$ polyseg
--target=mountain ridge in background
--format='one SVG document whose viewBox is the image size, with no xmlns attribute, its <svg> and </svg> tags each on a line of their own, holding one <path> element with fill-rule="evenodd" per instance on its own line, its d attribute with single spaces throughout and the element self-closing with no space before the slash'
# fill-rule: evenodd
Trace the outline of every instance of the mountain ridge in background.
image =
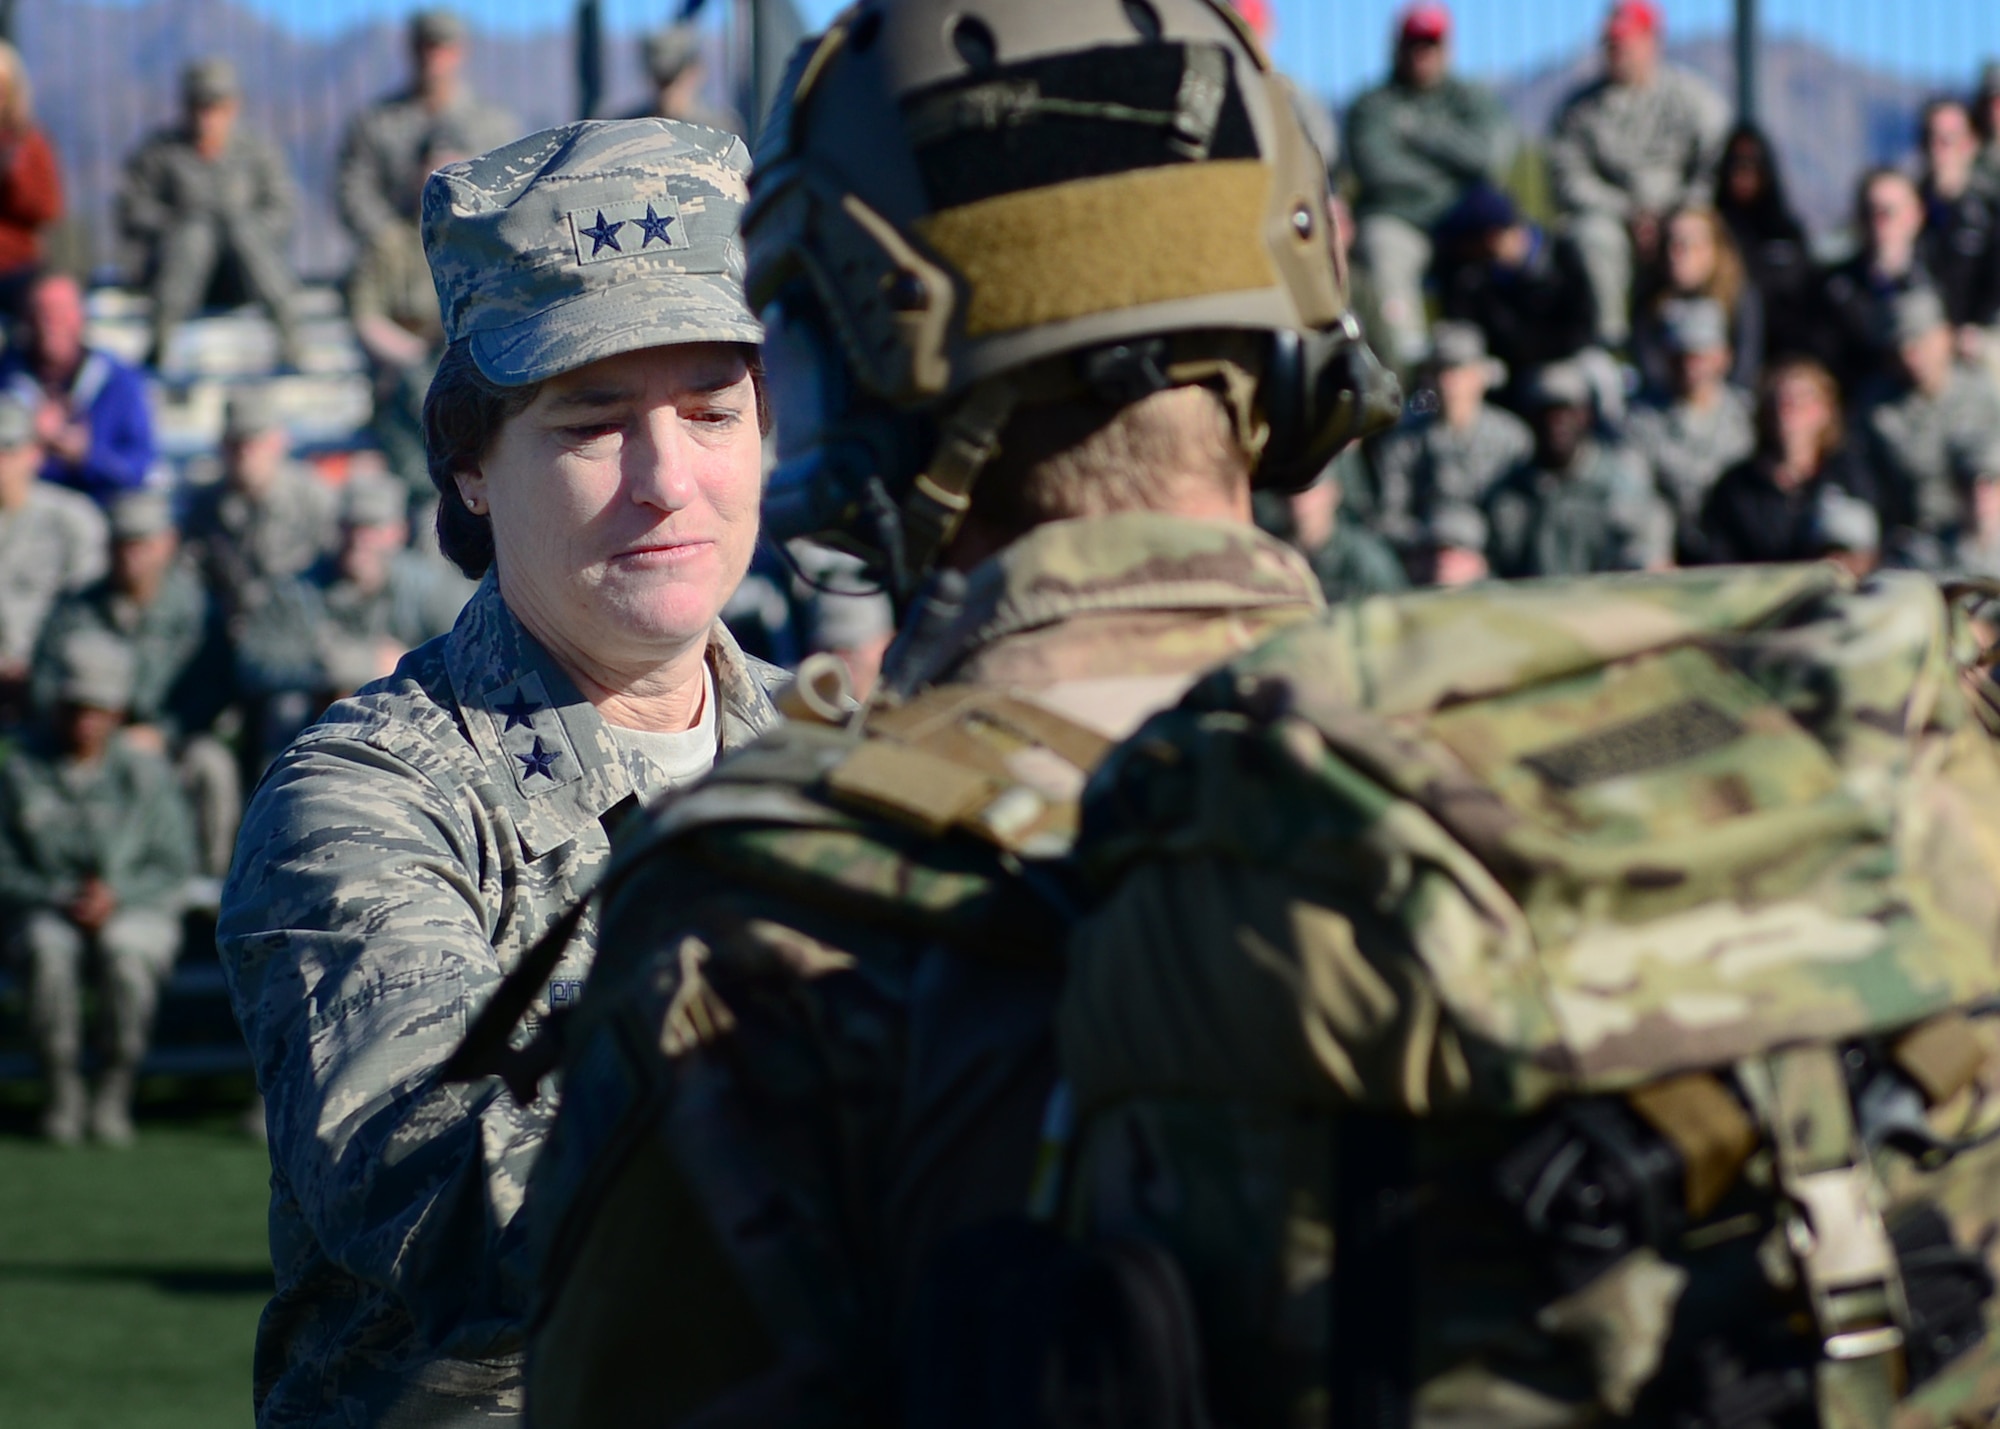
<svg viewBox="0 0 2000 1429">
<path fill-rule="evenodd" d="M 18 10 L 19 42 L 37 86 L 37 111 L 61 155 L 72 200 L 74 245 L 100 268 L 119 257 L 111 205 L 125 157 L 147 134 L 176 117 L 178 74 L 189 59 L 222 53 L 237 63 L 245 89 L 245 122 L 284 147 L 302 197 L 292 250 L 303 272 L 323 277 L 343 270 L 350 248 L 332 208 L 331 189 L 340 138 L 356 109 L 406 82 L 404 26 L 380 21 L 326 37 L 301 37 L 231 0 L 146 0 L 137 4 L 65 0 Z M 1927 86 L 1851 62 L 1807 40 L 1777 35 L 1763 49 L 1762 86 L 1766 123 L 1779 148 L 1793 203 L 1822 236 L 1844 225 L 1854 182 L 1866 167 L 1907 158 Z M 513 110 L 528 132 L 575 116 L 575 36 L 567 28 L 475 36 L 468 60 L 468 77 L 480 94 Z M 1542 135 L 1563 95 L 1598 71 L 1597 54 L 1585 48 L 1573 60 L 1496 82 L 1495 86 L 1526 134 Z M 619 113 L 642 101 L 646 88 L 630 32 L 606 35 L 607 113 Z M 1734 92 L 1733 50 L 1726 36 L 1695 37 L 1670 47 L 1669 58 L 1702 74 L 1727 96 Z M 1965 85 L 1971 88 L 1980 56 L 1967 56 Z"/>
</svg>

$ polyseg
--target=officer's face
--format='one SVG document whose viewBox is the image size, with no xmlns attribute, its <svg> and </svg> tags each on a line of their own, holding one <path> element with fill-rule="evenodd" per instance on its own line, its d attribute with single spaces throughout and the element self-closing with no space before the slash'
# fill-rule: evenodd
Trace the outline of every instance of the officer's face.
<svg viewBox="0 0 2000 1429">
<path fill-rule="evenodd" d="M 747 569 L 756 537 L 761 477 L 761 444 L 754 387 L 741 349 L 723 344 L 691 344 L 619 355 L 547 381 L 528 408 L 507 422 L 478 470 L 460 476 L 460 489 L 473 509 L 490 511 L 501 589 L 511 608 L 560 658 L 569 653 L 628 669 L 655 664 L 702 640 Z"/>
</svg>

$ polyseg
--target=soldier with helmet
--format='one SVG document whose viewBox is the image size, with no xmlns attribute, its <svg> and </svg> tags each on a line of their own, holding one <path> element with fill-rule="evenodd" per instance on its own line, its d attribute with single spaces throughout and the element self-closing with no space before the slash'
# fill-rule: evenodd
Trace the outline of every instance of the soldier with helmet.
<svg viewBox="0 0 2000 1429">
<path fill-rule="evenodd" d="M 771 1423 L 883 1423 L 899 1418 L 899 1338 L 931 1254 L 957 1227 L 1022 1205 L 1053 1070 L 1047 1048 L 1064 898 L 1054 868 L 1074 829 L 1075 799 L 1102 751 L 1218 662 L 1322 607 L 1312 570 L 1249 522 L 1252 488 L 1303 488 L 1343 445 L 1394 415 L 1395 390 L 1356 335 L 1327 240 L 1325 174 L 1270 63 L 1221 0 L 896 0 L 853 8 L 799 58 L 760 153 L 745 221 L 752 298 L 764 315 L 779 450 L 763 508 L 771 536 L 817 538 L 861 557 L 902 607 L 902 628 L 869 711 L 850 720 L 826 671 L 809 665 L 788 697 L 797 719 L 627 831 L 604 884 L 600 959 L 559 1039 L 565 1102 L 528 1189 L 542 1274 L 528 1369 L 528 1414 L 543 1427 L 702 1417 Z M 506 1033 L 548 963 L 530 956 L 477 1024 L 454 1069 L 469 1078 L 500 1071 L 527 1098 L 559 1043 L 512 1049 Z"/>
</svg>

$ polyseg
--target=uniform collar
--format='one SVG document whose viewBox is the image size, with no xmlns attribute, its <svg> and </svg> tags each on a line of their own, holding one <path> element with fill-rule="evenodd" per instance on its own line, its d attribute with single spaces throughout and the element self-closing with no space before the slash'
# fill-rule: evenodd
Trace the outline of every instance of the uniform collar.
<svg viewBox="0 0 2000 1429">
<path fill-rule="evenodd" d="M 635 790 L 608 725 L 549 654 L 508 609 L 489 570 L 445 640 L 444 662 L 468 736 L 491 774 L 490 784 L 513 816 L 528 855 L 534 859 L 570 841 Z M 738 748 L 777 721 L 760 667 L 746 657 L 719 623 L 711 633 L 708 653 L 719 702 L 719 729 L 724 753 Z"/>
<path fill-rule="evenodd" d="M 923 684 L 939 678 L 983 648 L 1014 635 L 1090 614 L 1149 611 L 1260 611 L 1289 606 L 1322 607 L 1325 599 L 1308 563 L 1293 548 L 1247 523 L 1206 520 L 1149 512 L 1128 512 L 1038 525 L 971 572 L 963 611 L 929 649 L 893 651 L 891 661 L 917 659 L 924 665 Z M 896 683 L 909 683 L 900 669 Z"/>
</svg>

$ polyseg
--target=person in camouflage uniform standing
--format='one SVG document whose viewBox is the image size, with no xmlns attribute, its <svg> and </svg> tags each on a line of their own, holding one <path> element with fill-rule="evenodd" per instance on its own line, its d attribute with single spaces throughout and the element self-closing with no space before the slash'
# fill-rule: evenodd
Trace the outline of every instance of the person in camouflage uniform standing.
<svg viewBox="0 0 2000 1429">
<path fill-rule="evenodd" d="M 754 546 L 763 425 L 754 351 L 762 330 L 744 303 L 737 229 L 749 156 L 733 136 L 655 120 L 564 125 L 438 172 L 425 190 L 424 233 L 449 342 L 425 409 L 443 552 L 480 584 L 450 633 L 405 655 L 392 675 L 335 704 L 277 759 L 251 802 L 220 908 L 218 949 L 268 1112 L 276 1291 L 258 1330 L 253 1397 L 262 1429 L 339 1423 L 457 1425 L 517 1422 L 528 1286 L 522 1194 L 553 1110 L 442 1082 L 440 1065 L 508 969 L 556 924 L 567 934 L 539 1018 L 574 997 L 597 946 L 596 928 L 563 917 L 605 869 L 611 830 L 642 799 L 689 780 L 776 721 L 764 690 L 777 674 L 743 658 L 717 617 Z"/>
<path fill-rule="evenodd" d="M 29 968 L 30 1018 L 51 1089 L 42 1131 L 54 1143 L 75 1144 L 85 1130 L 86 1102 L 80 1060 L 83 1043 L 82 989 L 87 951 L 94 954 L 109 1023 L 106 1064 L 87 1108 L 89 1129 L 99 1140 L 119 1146 L 132 1140 L 130 1112 L 136 1072 L 145 1052 L 160 984 L 179 952 L 181 891 L 194 870 L 192 821 L 171 769 L 158 755 L 118 736 L 133 694 L 133 657 L 123 642 L 96 631 L 70 635 L 57 654 L 62 669 L 45 742 L 14 752 L 0 768 L 0 911 L 12 949 Z"/>
<path fill-rule="evenodd" d="M 959 1224 L 1022 1205 L 1051 1068 L 1046 1052 L 1061 895 L 1043 876 L 1067 841 L 1074 798 L 1102 749 L 1217 661 L 1322 608 L 1316 580 L 1299 555 L 1251 525 L 1251 487 L 1304 488 L 1346 442 L 1393 417 L 1395 392 L 1350 322 L 1325 230 L 1325 174 L 1281 81 L 1225 4 L 894 1 L 853 11 L 799 57 L 759 158 L 746 225 L 753 300 L 766 306 L 780 460 L 764 500 L 771 535 L 824 538 L 862 556 L 905 609 L 869 712 L 852 722 L 812 665 L 782 702 L 803 716 L 628 830 L 608 875 L 599 960 L 560 1035 L 564 1103 L 529 1188 L 541 1273 L 528 1373 L 528 1415 L 540 1427 L 637 1422 L 880 1424 L 898 1419 L 898 1340 L 929 1253 Z M 499 1071 L 524 1095 L 556 1041 L 510 1057 L 506 1029 L 545 967 L 526 963 L 471 1034 L 455 1070 L 479 1082 Z"/>
<path fill-rule="evenodd" d="M 389 225 L 414 219 L 414 204 L 427 171 L 423 163 L 427 148 L 441 143 L 468 155 L 494 149 L 520 134 L 520 125 L 508 112 L 480 100 L 461 76 L 469 37 L 463 17 L 448 9 L 426 9 L 410 17 L 408 34 L 413 76 L 410 87 L 370 106 L 354 119 L 344 139 L 338 169 L 336 196 L 340 217 L 364 252 Z"/>
<path fill-rule="evenodd" d="M 283 157 L 268 142 L 240 128 L 241 91 L 234 68 L 226 60 L 210 58 L 189 65 L 182 78 L 183 123 L 150 138 L 129 160 L 117 199 L 121 230 L 140 249 L 154 306 L 151 366 L 164 367 L 177 326 L 200 309 L 220 266 L 227 265 L 250 299 L 264 306 L 279 330 L 281 362 L 298 367 L 303 355 L 294 304 L 296 280 L 284 251 L 296 206 L 296 191 Z"/>
</svg>

